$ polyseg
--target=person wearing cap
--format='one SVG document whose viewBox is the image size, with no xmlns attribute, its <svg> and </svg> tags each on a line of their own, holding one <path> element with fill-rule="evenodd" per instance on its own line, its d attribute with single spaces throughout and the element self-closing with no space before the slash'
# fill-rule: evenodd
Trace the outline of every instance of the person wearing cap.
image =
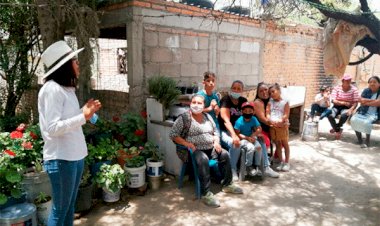
<svg viewBox="0 0 380 226">
<path fill-rule="evenodd" d="M 245 165 L 247 168 L 248 175 L 255 176 L 259 174 L 259 166 L 261 162 L 261 158 L 262 154 L 261 152 L 262 148 L 257 138 L 262 136 L 262 130 L 260 124 L 254 115 L 254 104 L 251 102 L 246 102 L 242 104 L 242 114 L 235 123 L 234 128 L 236 133 L 239 137 L 241 142 L 241 148 L 245 148 L 246 152 L 246 160 Z M 253 164 L 253 160 L 255 160 L 254 166 Z"/>
<path fill-rule="evenodd" d="M 316 113 L 320 113 L 321 115 L 320 120 L 327 116 L 329 111 L 328 110 L 329 106 L 330 108 L 330 90 L 329 88 L 325 86 L 321 86 L 320 89 L 320 93 L 318 93 L 315 97 L 313 105 L 312 103 L 309 121 L 313 121 Z"/>
<path fill-rule="evenodd" d="M 335 139 L 340 139 L 342 134 L 342 128 L 343 124 L 347 121 L 348 117 L 352 115 L 357 106 L 360 97 L 357 88 L 351 84 L 352 77 L 348 74 L 345 74 L 342 79 L 342 84 L 334 87 L 331 94 L 332 104 L 333 102 L 332 113 L 327 117 L 332 127 L 329 133 L 335 134 Z M 340 114 L 340 118 L 338 123 L 336 123 L 335 116 L 336 118 Z"/>
<path fill-rule="evenodd" d="M 38 103 L 39 121 L 41 132 L 44 142 L 43 152 L 44 168 L 49 176 L 52 187 L 52 195 L 53 201 L 52 210 L 48 219 L 48 226 L 57 225 L 67 226 L 73 225 L 75 203 L 80 181 L 84 167 L 84 159 L 87 155 L 87 148 L 84 135 L 81 127 L 88 121 L 101 106 L 101 101 L 90 99 L 81 109 L 75 93 L 79 74 L 79 63 L 76 56 L 84 48 L 74 51 L 70 48 L 65 41 L 59 41 L 52 44 L 45 50 L 41 56 L 42 61 L 48 70 L 43 76 L 44 84 L 40 90 L 38 96 Z"/>
</svg>

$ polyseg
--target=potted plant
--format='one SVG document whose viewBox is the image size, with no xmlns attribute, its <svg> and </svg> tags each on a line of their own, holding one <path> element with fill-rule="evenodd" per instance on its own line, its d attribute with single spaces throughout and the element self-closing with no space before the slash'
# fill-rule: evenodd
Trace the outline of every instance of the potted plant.
<svg viewBox="0 0 380 226">
<path fill-rule="evenodd" d="M 181 93 L 181 91 L 177 88 L 177 84 L 175 80 L 172 78 L 160 75 L 155 75 L 157 76 L 150 77 L 148 80 L 148 88 L 149 94 L 155 98 L 158 102 L 162 104 L 164 115 L 167 116 L 169 112 L 169 108 L 178 98 Z"/>
<path fill-rule="evenodd" d="M 144 147 L 139 147 L 139 148 L 135 146 L 131 146 L 133 147 L 118 150 L 117 153 L 119 166 L 120 164 L 123 168 L 126 162 L 126 159 L 130 159 L 136 156 L 138 156 L 143 148 Z"/>
<path fill-rule="evenodd" d="M 23 190 L 21 184 L 22 179 L 23 175 L 22 174 L 23 166 L 16 163 L 12 162 L 15 154 L 10 150 L 6 150 L 0 153 L 0 210 L 8 207 L 15 204 L 25 202 L 25 194 L 23 194 Z M 1 133 L 0 136 L 1 138 Z"/>
<path fill-rule="evenodd" d="M 26 197 L 27 201 L 32 202 L 36 197 L 42 191 L 51 196 L 52 191 L 49 177 L 45 171 L 43 171 L 42 162 L 42 155 L 43 141 L 38 124 L 28 126 L 22 123 L 15 130 L 10 133 L 2 133 L 1 138 L 0 150 L 4 150 L 12 154 L 11 165 L 18 165 L 18 172 L 23 174 L 21 184 L 22 189 L 26 191 Z"/>
<path fill-rule="evenodd" d="M 51 211 L 52 205 L 52 200 L 51 196 L 43 192 L 40 192 L 34 200 L 33 203 L 36 205 L 37 209 L 37 216 L 39 224 L 43 225 L 47 225 L 48 219 L 49 216 Z"/>
<path fill-rule="evenodd" d="M 123 141 L 123 145 L 126 147 L 138 146 L 144 143 L 146 139 L 146 120 L 139 114 L 132 112 L 128 112 L 127 114 L 123 114 L 120 119 L 117 123 L 118 129 L 117 134 L 122 137 Z"/>
<path fill-rule="evenodd" d="M 90 209 L 92 205 L 92 197 L 94 184 L 92 180 L 91 181 L 91 176 L 89 168 L 86 164 L 83 173 L 81 179 L 78 192 L 75 206 L 75 210 L 76 212 L 80 212 L 85 211 Z"/>
<path fill-rule="evenodd" d="M 145 183 L 145 168 L 146 170 L 145 160 L 143 156 L 136 156 L 129 159 L 126 159 L 125 170 L 127 172 L 131 175 L 130 178 L 127 182 L 128 183 L 128 187 L 133 188 L 137 188 L 143 186 Z"/>
<path fill-rule="evenodd" d="M 88 155 L 86 158 L 86 162 L 90 167 L 90 172 L 92 176 L 95 176 L 97 172 L 98 172 L 101 165 L 106 164 L 111 164 L 111 160 L 113 160 L 116 156 L 117 151 L 121 149 L 122 149 L 122 145 L 118 142 L 115 140 L 108 138 L 102 138 L 98 144 L 96 145 L 88 144 Z"/>
<path fill-rule="evenodd" d="M 160 186 L 163 173 L 163 165 L 164 165 L 163 161 L 164 157 L 163 153 L 159 150 L 158 146 L 152 142 L 148 141 L 144 146 L 144 149 L 142 153 L 146 156 L 147 171 L 149 187 L 154 190 L 158 189 Z"/>
<path fill-rule="evenodd" d="M 125 185 L 126 181 L 126 175 L 125 171 L 121 168 L 119 164 L 107 165 L 105 164 L 100 167 L 100 171 L 98 172 L 97 173 L 94 179 L 97 184 L 103 189 L 103 200 L 106 202 L 115 202 L 119 200 L 120 198 L 120 192 L 121 188 Z"/>
</svg>

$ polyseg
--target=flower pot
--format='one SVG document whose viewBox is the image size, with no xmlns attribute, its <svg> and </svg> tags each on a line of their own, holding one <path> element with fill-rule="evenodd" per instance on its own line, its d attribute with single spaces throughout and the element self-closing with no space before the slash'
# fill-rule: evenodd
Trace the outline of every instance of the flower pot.
<svg viewBox="0 0 380 226">
<path fill-rule="evenodd" d="M 121 189 L 117 189 L 119 190 L 116 192 L 109 191 L 108 189 L 104 188 L 103 189 L 103 201 L 110 203 L 111 202 L 117 202 L 120 198 Z"/>
<path fill-rule="evenodd" d="M 124 150 L 118 150 L 117 153 L 117 160 L 118 164 L 122 167 L 124 167 L 125 163 L 125 159 L 127 158 L 127 155 Z"/>
<path fill-rule="evenodd" d="M 47 225 L 48 219 L 49 216 L 51 211 L 52 205 L 52 200 L 48 200 L 50 201 L 44 203 L 38 204 L 36 204 L 37 210 L 37 217 L 39 225 Z"/>
<path fill-rule="evenodd" d="M 5 204 L 1 205 L 0 206 L 0 210 L 4 209 L 11 206 L 21 203 L 24 203 L 26 200 L 26 193 L 23 193 L 21 197 L 19 198 L 15 198 L 11 196 L 7 197 L 7 202 Z"/>
<path fill-rule="evenodd" d="M 106 160 L 108 161 L 103 161 L 94 163 L 90 165 L 90 173 L 93 178 L 95 176 L 98 171 L 99 173 L 100 167 L 104 164 L 112 165 L 111 164 L 111 160 Z"/>
<path fill-rule="evenodd" d="M 136 168 L 134 168 L 124 167 L 124 170 L 128 172 L 130 175 L 130 177 L 128 181 L 127 182 L 128 187 L 133 188 L 137 188 L 143 186 L 145 183 L 145 173 L 146 165 L 144 164 L 143 166 Z"/>
<path fill-rule="evenodd" d="M 147 164 L 147 175 L 150 176 L 157 177 L 162 176 L 163 172 L 163 161 L 152 161 L 151 157 L 146 160 Z"/>
<path fill-rule="evenodd" d="M 161 184 L 162 176 L 148 176 L 148 181 L 149 187 L 153 190 L 158 190 L 160 188 Z"/>
<path fill-rule="evenodd" d="M 27 201 L 32 203 L 36 197 L 37 197 L 40 192 L 44 192 L 46 194 L 50 196 L 52 196 L 52 189 L 50 181 L 48 174 L 44 171 L 40 172 L 35 172 L 25 173 L 22 181 L 21 184 L 26 193 L 26 197 Z"/>
<path fill-rule="evenodd" d="M 88 185 L 83 187 L 79 187 L 79 188 L 76 200 L 75 208 L 75 212 L 79 212 L 88 210 L 91 208 L 92 204 L 92 198 L 94 183 L 92 183 Z"/>
<path fill-rule="evenodd" d="M 13 225 L 24 225 L 37 226 L 36 211 L 36 207 L 34 204 L 30 203 L 19 203 L 21 204 L 16 204 L 1 210 L 0 215 L 0 225 L 4 225 L 8 226 Z"/>
</svg>

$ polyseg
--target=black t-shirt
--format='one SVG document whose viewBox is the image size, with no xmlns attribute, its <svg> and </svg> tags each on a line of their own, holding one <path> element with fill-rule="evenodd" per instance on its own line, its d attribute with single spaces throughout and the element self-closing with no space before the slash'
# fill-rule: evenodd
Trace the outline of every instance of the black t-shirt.
<svg viewBox="0 0 380 226">
<path fill-rule="evenodd" d="M 232 102 L 231 97 L 228 95 L 227 95 L 223 97 L 220 102 L 220 108 L 228 108 L 230 112 L 230 121 L 234 127 L 234 125 L 236 120 L 242 115 L 242 111 L 241 107 L 244 102 L 247 102 L 247 99 L 244 97 L 239 97 L 238 102 L 238 104 L 236 105 Z M 226 131 L 226 128 L 224 124 L 224 121 L 220 115 L 220 113 L 218 119 L 218 120 L 221 132 L 222 131 Z"/>
</svg>

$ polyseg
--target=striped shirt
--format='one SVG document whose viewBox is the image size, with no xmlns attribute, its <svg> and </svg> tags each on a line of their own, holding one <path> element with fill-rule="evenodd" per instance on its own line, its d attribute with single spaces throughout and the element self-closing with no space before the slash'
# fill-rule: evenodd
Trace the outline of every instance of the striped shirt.
<svg viewBox="0 0 380 226">
<path fill-rule="evenodd" d="M 339 85 L 335 87 L 334 88 L 331 94 L 331 99 L 334 100 L 349 102 L 352 104 L 353 104 L 359 101 L 360 96 L 359 95 L 358 89 L 354 86 L 352 84 L 350 88 L 347 92 L 343 91 L 342 86 L 343 85 Z"/>
</svg>

